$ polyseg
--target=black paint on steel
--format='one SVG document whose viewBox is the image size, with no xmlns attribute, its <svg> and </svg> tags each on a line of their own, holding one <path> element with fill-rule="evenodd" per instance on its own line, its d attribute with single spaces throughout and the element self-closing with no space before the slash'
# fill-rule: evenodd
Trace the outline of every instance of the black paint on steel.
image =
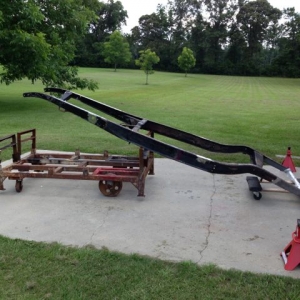
<svg viewBox="0 0 300 300">
<path fill-rule="evenodd" d="M 79 94 L 60 88 L 45 88 L 45 92 L 51 92 L 61 94 L 61 99 L 65 101 L 69 100 L 71 98 L 76 99 L 100 111 L 126 123 L 126 124 L 134 126 L 138 125 L 140 129 L 148 130 L 161 135 L 204 149 L 211 152 L 228 153 L 226 154 L 240 153 L 249 155 L 251 162 L 256 165 L 262 165 L 264 161 L 268 164 L 282 171 L 286 169 L 285 167 L 255 150 L 247 146 L 239 145 L 226 145 L 215 142 L 171 127 L 135 116 L 117 109 Z M 142 125 L 140 125 L 142 120 Z"/>
<path fill-rule="evenodd" d="M 37 97 L 48 101 L 84 119 L 121 139 L 134 144 L 138 146 L 146 148 L 163 156 L 210 173 L 221 174 L 240 174 L 249 173 L 271 182 L 284 189 L 300 196 L 300 190 L 292 184 L 278 177 L 274 174 L 254 164 L 221 163 L 207 158 L 154 139 L 108 120 L 84 109 L 56 97 L 48 94 L 32 92 L 22 94 L 25 97 Z M 172 134 L 178 134 L 177 139 L 184 141 L 190 136 L 201 145 L 201 148 L 219 150 L 218 152 L 231 153 L 241 152 L 249 154 L 254 160 L 255 150 L 242 146 L 226 146 L 171 128 L 157 123 L 151 122 L 153 126 L 146 127 L 150 121 L 146 121 L 141 129 L 148 129 L 161 134 L 168 128 L 174 133 L 165 135 L 173 138 Z M 102 111 L 124 121 L 128 124 L 136 125 L 141 119 L 100 103 Z M 271 159 L 264 156 L 265 161 L 281 170 L 287 169 Z M 95 103 L 88 104 L 95 108 L 100 109 Z M 85 97 L 85 103 L 90 102 Z M 129 123 L 133 120 L 135 120 L 134 124 Z M 163 129 L 158 129 L 161 125 Z"/>
</svg>

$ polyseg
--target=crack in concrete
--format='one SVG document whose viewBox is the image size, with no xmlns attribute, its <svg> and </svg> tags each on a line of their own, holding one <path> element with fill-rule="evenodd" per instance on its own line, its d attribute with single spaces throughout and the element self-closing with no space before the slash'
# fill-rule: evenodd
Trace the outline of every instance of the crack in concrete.
<svg viewBox="0 0 300 300">
<path fill-rule="evenodd" d="M 199 250 L 200 258 L 197 262 L 198 263 L 200 263 L 203 258 L 203 252 L 208 248 L 209 242 L 209 238 L 211 234 L 211 229 L 210 231 L 211 225 L 212 216 L 213 206 L 213 198 L 216 193 L 215 175 L 213 173 L 213 192 L 210 198 L 210 208 L 209 215 L 207 223 L 207 234 L 206 234 L 204 246 L 202 250 Z"/>
<path fill-rule="evenodd" d="M 96 228 L 93 232 L 90 238 L 90 242 L 87 244 L 85 245 L 93 245 L 93 238 L 96 232 L 102 227 L 103 227 L 106 222 L 106 221 L 108 217 L 109 212 L 111 209 L 111 207 L 108 207 L 105 215 L 103 219 L 103 222 L 98 226 Z"/>
</svg>

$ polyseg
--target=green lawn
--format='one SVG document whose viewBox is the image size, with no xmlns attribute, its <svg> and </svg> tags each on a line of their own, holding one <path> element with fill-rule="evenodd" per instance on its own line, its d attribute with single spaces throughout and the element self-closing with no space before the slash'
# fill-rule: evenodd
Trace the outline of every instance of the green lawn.
<svg viewBox="0 0 300 300">
<path fill-rule="evenodd" d="M 78 92 L 125 111 L 146 118 L 225 144 L 243 144 L 254 148 L 275 159 L 275 154 L 285 154 L 287 147 L 291 146 L 294 155 L 300 155 L 300 143 L 298 131 L 300 120 L 299 114 L 300 108 L 300 102 L 298 98 L 300 93 L 300 79 L 241 77 L 199 75 L 192 74 L 185 78 L 183 74 L 157 72 L 150 76 L 150 85 L 145 85 L 145 74 L 138 70 L 119 70 L 115 73 L 110 69 L 81 69 L 80 73 L 84 76 L 95 79 L 99 82 L 99 89 L 94 92 L 85 90 Z M 110 153 L 131 154 L 137 154 L 136 147 L 121 140 L 71 114 L 59 112 L 57 106 L 40 99 L 26 98 L 22 97 L 23 92 L 34 91 L 43 91 L 43 87 L 38 83 L 33 85 L 25 80 L 9 86 L 2 85 L 0 92 L 0 115 L 1 121 L 0 136 L 32 128 L 38 129 L 38 149 L 68 150 L 72 151 L 78 148 L 82 151 L 91 152 L 102 152 L 107 149 Z M 165 138 L 163 140 L 184 148 L 215 159 L 229 161 L 248 161 L 248 158 L 242 158 L 236 155 L 227 157 L 204 152 Z M 8 158 L 10 154 L 5 151 L 2 155 L 3 159 Z"/>
<path fill-rule="evenodd" d="M 267 275 L 257 275 L 245 272 L 231 270 L 225 271 L 212 265 L 208 265 L 200 267 L 190 262 L 175 263 L 162 261 L 136 255 L 126 255 L 106 250 L 96 250 L 91 247 L 87 247 L 79 249 L 62 246 L 58 244 L 45 244 L 33 242 L 14 240 L 0 237 L 0 299 L 27 300 L 44 299 L 67 300 L 120 299 L 124 300 L 141 299 L 180 299 L 184 300 L 197 299 L 240 299 L 244 300 L 251 299 L 255 300 L 260 299 L 264 300 L 285 299 L 299 299 L 300 281 L 292 278 Z"/>
<path fill-rule="evenodd" d="M 172 263 L 135 255 L 128 256 L 103 249 L 99 250 L 88 247 L 79 249 L 62 246 L 58 244 L 46 244 L 8 239 L 0 236 L 0 299 L 26 300 L 45 299 L 194 299 L 299 299 L 300 280 L 284 277 L 265 275 L 259 275 L 231 270 L 225 271 L 211 265 L 200 267 L 190 262 Z M 145 73 L 135 70 L 118 70 L 116 73 L 109 69 L 80 69 L 81 75 L 95 79 L 99 82 L 99 88 L 96 92 L 86 91 L 78 92 L 130 113 L 187 131 L 222 143 L 233 144 L 244 144 L 254 148 L 273 158 L 278 154 L 285 154 L 287 146 L 291 146 L 294 155 L 300 155 L 299 125 L 300 102 L 298 98 L 300 91 L 300 79 L 234 77 L 199 75 L 189 75 L 186 79 L 183 74 L 157 72 L 150 76 L 150 84 L 145 86 Z M 125 154 L 137 154 L 137 148 L 70 114 L 60 112 L 57 107 L 41 99 L 23 98 L 22 93 L 32 91 L 43 91 L 42 85 L 38 83 L 34 85 L 25 80 L 9 86 L 2 85 L 0 91 L 0 137 L 35 127 L 38 135 L 38 149 L 68 150 L 72 151 L 78 148 L 86 152 L 103 152 L 106 148 L 110 153 Z M 208 157 L 233 161 L 241 161 L 241 156 L 233 155 L 228 158 L 223 156 L 204 153 Z M 200 150 L 164 139 L 169 142 L 203 154 Z M 5 150 L 0 155 L 1 160 L 10 158 L 10 150 Z"/>
</svg>

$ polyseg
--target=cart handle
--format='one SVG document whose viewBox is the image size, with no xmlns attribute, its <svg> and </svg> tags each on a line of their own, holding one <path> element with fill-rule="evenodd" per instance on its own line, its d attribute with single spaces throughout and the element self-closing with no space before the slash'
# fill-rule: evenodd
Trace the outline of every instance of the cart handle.
<svg viewBox="0 0 300 300">
<path fill-rule="evenodd" d="M 20 132 L 17 133 L 17 142 L 18 152 L 21 156 L 22 150 L 22 143 L 28 141 L 32 141 L 31 146 L 31 153 L 34 154 L 35 154 L 36 148 L 36 129 L 31 129 L 29 130 L 28 130 Z M 31 136 L 23 139 L 22 138 L 23 134 L 24 135 L 31 133 Z"/>
<path fill-rule="evenodd" d="M 13 134 L 11 135 L 10 135 L 3 137 L 0 138 L 0 143 L 7 140 L 11 139 L 11 142 L 10 143 L 5 145 L 1 147 L 0 148 L 0 154 L 1 152 L 1 151 L 7 148 L 8 148 L 12 147 L 14 150 L 15 153 L 17 149 L 16 136 L 17 135 Z"/>
</svg>

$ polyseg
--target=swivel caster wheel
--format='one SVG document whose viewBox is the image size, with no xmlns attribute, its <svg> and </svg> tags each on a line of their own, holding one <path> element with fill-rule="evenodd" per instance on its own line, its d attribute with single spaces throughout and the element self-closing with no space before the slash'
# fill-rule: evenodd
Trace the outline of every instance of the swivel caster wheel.
<svg viewBox="0 0 300 300">
<path fill-rule="evenodd" d="M 16 180 L 15 187 L 16 192 L 20 193 L 22 191 L 23 187 L 23 180 Z"/>
<path fill-rule="evenodd" d="M 259 192 L 253 192 L 253 198 L 256 200 L 260 200 L 262 198 L 262 194 Z"/>
</svg>

